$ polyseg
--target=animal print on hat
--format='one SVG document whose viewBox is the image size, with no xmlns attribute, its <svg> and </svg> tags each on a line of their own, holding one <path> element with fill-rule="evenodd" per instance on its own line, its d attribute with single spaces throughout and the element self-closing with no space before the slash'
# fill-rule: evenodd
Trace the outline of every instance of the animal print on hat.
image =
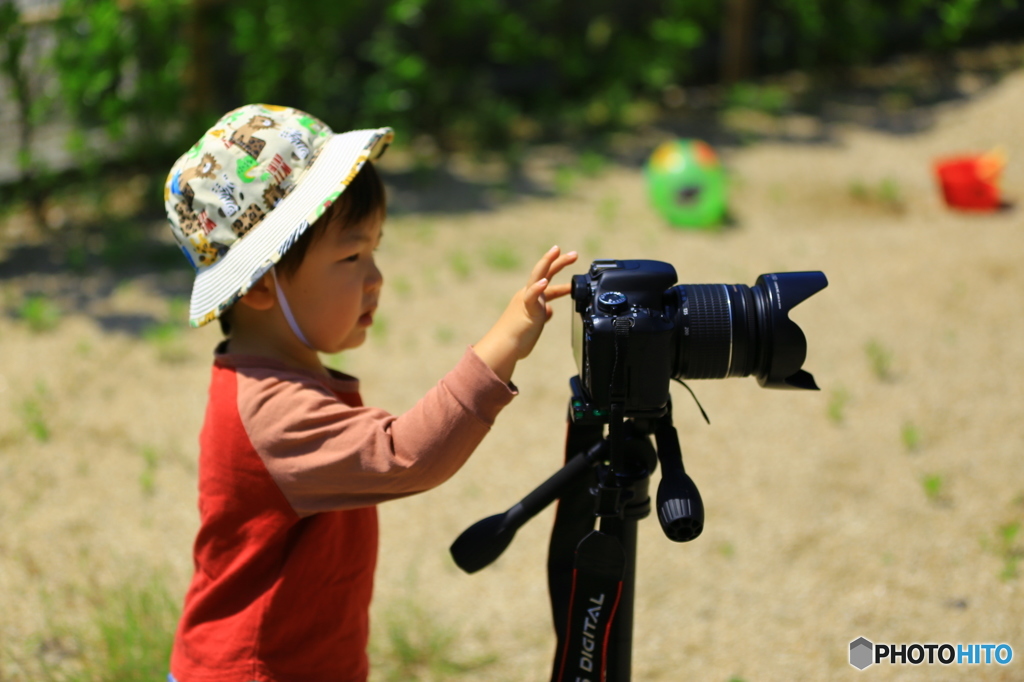
<svg viewBox="0 0 1024 682">
<path fill-rule="evenodd" d="M 168 177 L 165 194 L 165 203 L 173 233 L 186 256 L 196 270 L 213 265 L 238 240 L 250 232 L 279 201 L 289 194 L 298 180 L 310 167 L 316 152 L 332 134 L 330 128 L 316 118 L 295 109 L 268 105 L 247 105 L 226 114 L 184 155 L 176 162 Z"/>
<path fill-rule="evenodd" d="M 317 220 L 346 187 L 365 162 L 381 155 L 394 136 L 390 128 L 359 130 L 336 135 L 319 119 L 295 108 L 251 103 L 222 116 L 193 147 L 176 161 L 165 182 L 164 201 L 172 233 L 196 273 L 189 313 L 192 326 L 201 326 L 215 319 L 245 293 L 283 254 L 305 229 Z"/>
</svg>

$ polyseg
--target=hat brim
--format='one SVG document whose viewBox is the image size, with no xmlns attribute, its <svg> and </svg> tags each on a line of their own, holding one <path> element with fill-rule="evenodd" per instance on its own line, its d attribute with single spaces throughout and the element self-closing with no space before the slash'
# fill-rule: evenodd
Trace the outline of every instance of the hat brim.
<svg viewBox="0 0 1024 682">
<path fill-rule="evenodd" d="M 358 130 L 335 135 L 326 142 L 316 161 L 296 182 L 294 189 L 276 204 L 266 217 L 214 264 L 198 272 L 193 286 L 189 314 L 190 325 L 200 327 L 212 321 L 245 294 L 254 283 L 274 266 L 293 243 L 326 209 L 330 197 L 345 189 L 366 161 L 379 158 L 393 138 L 392 129 L 386 128 Z"/>
</svg>

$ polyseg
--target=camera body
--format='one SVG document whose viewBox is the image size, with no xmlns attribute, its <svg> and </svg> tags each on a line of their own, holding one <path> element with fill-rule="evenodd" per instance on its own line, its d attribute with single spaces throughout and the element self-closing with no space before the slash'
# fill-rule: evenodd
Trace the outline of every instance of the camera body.
<svg viewBox="0 0 1024 682">
<path fill-rule="evenodd" d="M 573 419 L 606 422 L 611 403 L 623 403 L 625 417 L 655 418 L 664 414 L 669 404 L 669 380 L 717 378 L 755 375 L 762 387 L 817 389 L 812 376 L 800 368 L 806 356 L 806 340 L 800 328 L 787 318 L 790 309 L 828 284 L 822 272 L 793 272 L 761 275 L 753 287 L 737 284 L 687 284 L 674 286 L 677 279 L 673 265 L 658 260 L 594 260 L 588 272 L 572 278 L 571 294 L 578 314 L 573 318 L 572 343 L 579 376 L 573 383 Z"/>
<path fill-rule="evenodd" d="M 672 376 L 676 327 L 677 296 L 671 288 L 677 280 L 675 270 L 670 264 L 658 261 L 636 260 L 629 261 L 594 260 L 587 274 L 573 276 L 572 295 L 578 315 L 573 318 L 572 344 L 585 401 L 592 404 L 591 411 L 606 412 L 612 401 L 613 379 L 617 357 L 616 344 L 620 344 L 619 352 L 626 351 L 619 360 L 623 363 L 625 412 L 629 416 L 662 416 L 669 401 L 669 381 Z M 625 348 L 621 347 L 623 333 L 629 336 Z"/>
</svg>

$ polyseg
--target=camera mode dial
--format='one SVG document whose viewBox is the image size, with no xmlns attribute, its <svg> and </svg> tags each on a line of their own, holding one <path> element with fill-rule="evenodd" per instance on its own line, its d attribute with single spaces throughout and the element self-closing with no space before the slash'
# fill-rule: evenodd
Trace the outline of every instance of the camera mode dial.
<svg viewBox="0 0 1024 682">
<path fill-rule="evenodd" d="M 626 310 L 628 301 L 625 295 L 616 291 L 608 291 L 599 295 L 597 301 L 599 309 L 603 312 L 612 314 L 616 314 Z"/>
</svg>

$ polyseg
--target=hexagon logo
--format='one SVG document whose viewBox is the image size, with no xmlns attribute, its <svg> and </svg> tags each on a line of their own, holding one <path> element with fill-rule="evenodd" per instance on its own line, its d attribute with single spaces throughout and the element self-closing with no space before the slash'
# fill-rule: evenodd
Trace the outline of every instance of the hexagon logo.
<svg viewBox="0 0 1024 682">
<path fill-rule="evenodd" d="M 860 671 L 873 664 L 873 643 L 864 637 L 860 637 L 850 643 L 849 663 Z"/>
</svg>

